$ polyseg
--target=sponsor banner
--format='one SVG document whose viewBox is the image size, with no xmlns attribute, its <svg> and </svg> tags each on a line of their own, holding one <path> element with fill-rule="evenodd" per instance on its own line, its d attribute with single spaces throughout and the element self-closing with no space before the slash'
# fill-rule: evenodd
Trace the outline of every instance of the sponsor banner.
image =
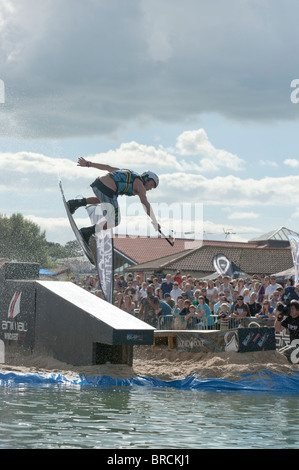
<svg viewBox="0 0 299 470">
<path fill-rule="evenodd" d="M 177 348 L 181 350 L 193 352 L 213 352 L 213 353 L 230 351 L 241 352 L 247 352 L 271 350 L 276 350 L 276 341 L 274 328 L 261 327 L 259 328 L 240 328 L 227 330 L 213 331 L 199 331 L 179 332 L 176 334 L 177 340 Z"/>
<path fill-rule="evenodd" d="M 223 254 L 220 253 L 216 255 L 213 258 L 212 262 L 215 269 L 219 275 L 227 275 L 232 277 L 233 275 L 233 269 L 232 264 L 227 257 Z"/>
<path fill-rule="evenodd" d="M 257 351 L 276 350 L 276 343 L 275 332 L 274 328 L 266 328 L 259 327 L 261 328 L 242 328 L 238 329 L 239 352 L 252 352 Z"/>
<path fill-rule="evenodd" d="M 34 330 L 35 308 L 35 302 L 34 283 L 27 283 L 27 284 L 20 282 L 14 282 L 12 286 L 7 287 L 6 283 L 2 285 L 1 293 L 0 316 L 0 338 L 6 345 L 13 346 L 23 346 L 30 349 L 34 344 Z"/>
<path fill-rule="evenodd" d="M 109 303 L 113 303 L 113 286 L 114 282 L 113 263 L 113 256 L 114 252 L 113 247 L 113 233 L 112 229 L 96 231 L 94 236 L 96 245 L 96 258 L 97 262 L 96 265 L 102 290 L 105 298 Z M 104 217 L 102 213 L 100 205 L 96 206 L 90 206 L 86 208 L 93 225 L 100 225 Z"/>
<path fill-rule="evenodd" d="M 212 262 L 215 269 L 218 274 L 223 276 L 226 275 L 232 277 L 230 278 L 234 278 L 243 277 L 247 275 L 237 266 L 227 258 L 224 254 L 220 253 L 218 253 L 218 254 L 214 256 Z"/>
<path fill-rule="evenodd" d="M 298 284 L 299 280 L 299 237 L 291 235 L 288 235 L 289 240 L 291 249 L 291 252 L 293 260 L 295 271 L 295 285 Z"/>
<path fill-rule="evenodd" d="M 237 330 L 236 329 L 232 330 L 212 331 L 208 332 L 204 331 L 199 331 L 181 332 L 177 333 L 177 348 L 181 350 L 193 352 L 206 352 L 204 353 L 213 352 L 238 351 L 238 345 Z"/>
<path fill-rule="evenodd" d="M 112 231 L 113 230 L 109 229 L 98 232 L 95 236 L 96 240 L 97 260 L 97 268 L 99 276 L 99 280 L 101 285 L 102 290 L 106 300 L 110 303 L 113 303 L 113 284 L 114 280 L 113 273 L 113 238 Z"/>
</svg>

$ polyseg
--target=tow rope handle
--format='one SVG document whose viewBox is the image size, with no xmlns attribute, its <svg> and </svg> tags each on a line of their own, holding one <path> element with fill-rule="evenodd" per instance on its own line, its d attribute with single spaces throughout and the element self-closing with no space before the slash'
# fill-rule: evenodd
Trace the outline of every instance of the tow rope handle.
<svg viewBox="0 0 299 470">
<path fill-rule="evenodd" d="M 158 230 L 159 232 L 171 246 L 174 246 L 174 242 L 175 242 L 174 236 L 171 236 L 171 237 L 173 241 L 171 241 L 169 237 L 167 237 L 160 229 Z"/>
</svg>

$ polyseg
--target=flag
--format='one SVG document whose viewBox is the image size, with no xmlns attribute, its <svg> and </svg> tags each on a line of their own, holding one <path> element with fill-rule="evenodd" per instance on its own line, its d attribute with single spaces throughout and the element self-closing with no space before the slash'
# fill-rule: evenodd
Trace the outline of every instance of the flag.
<svg viewBox="0 0 299 470">
<path fill-rule="evenodd" d="M 111 229 L 96 231 L 94 236 L 96 244 L 96 265 L 102 290 L 106 301 L 113 304 L 113 290 L 114 280 L 113 257 L 113 230 Z M 93 225 L 98 225 L 103 221 L 104 217 L 100 205 L 93 205 L 86 208 Z"/>
<path fill-rule="evenodd" d="M 288 235 L 289 240 L 290 244 L 292 257 L 294 265 L 295 271 L 295 287 L 299 282 L 299 238 L 296 236 L 292 235 Z"/>
</svg>

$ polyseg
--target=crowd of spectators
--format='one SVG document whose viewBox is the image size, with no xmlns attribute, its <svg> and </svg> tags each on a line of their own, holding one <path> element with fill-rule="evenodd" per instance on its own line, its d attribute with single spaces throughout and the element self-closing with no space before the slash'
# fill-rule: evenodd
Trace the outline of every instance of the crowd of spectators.
<svg viewBox="0 0 299 470">
<path fill-rule="evenodd" d="M 182 275 L 179 271 L 175 275 L 167 274 L 161 281 L 153 275 L 144 281 L 137 275 L 128 274 L 127 276 L 115 274 L 114 279 L 114 304 L 122 310 L 131 314 L 156 327 L 167 317 L 171 316 L 171 329 L 197 329 L 216 328 L 225 329 L 237 327 L 243 317 L 253 317 L 263 319 L 275 319 L 279 313 L 277 307 L 285 302 L 286 298 L 299 300 L 299 286 L 294 287 L 291 278 L 284 285 L 277 283 L 276 276 L 256 275 L 245 278 L 232 279 L 228 276 L 218 276 L 216 280 L 204 280 L 194 278 L 190 275 Z M 87 276 L 81 284 L 83 288 L 100 297 L 104 298 L 97 276 Z"/>
</svg>

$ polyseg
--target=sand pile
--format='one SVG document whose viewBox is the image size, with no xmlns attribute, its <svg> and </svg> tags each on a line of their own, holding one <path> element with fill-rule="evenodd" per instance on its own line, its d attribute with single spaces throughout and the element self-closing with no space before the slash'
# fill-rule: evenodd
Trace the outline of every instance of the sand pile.
<svg viewBox="0 0 299 470">
<path fill-rule="evenodd" d="M 108 375 L 112 377 L 127 378 L 142 376 L 153 377 L 165 380 L 181 379 L 194 374 L 203 377 L 225 378 L 231 380 L 237 380 L 241 374 L 256 373 L 265 369 L 276 374 L 287 374 L 299 370 L 299 365 L 292 365 L 285 356 L 277 351 L 268 351 L 245 353 L 232 352 L 212 353 L 200 353 L 182 352 L 175 350 L 168 350 L 166 346 L 152 348 L 148 346 L 134 347 L 134 355 L 133 366 L 109 364 L 89 366 L 75 366 L 60 362 L 50 357 L 19 357 L 9 361 L 9 364 L 1 364 L 0 369 L 4 372 L 12 371 L 22 373 L 39 373 L 44 372 L 59 373 L 66 376 L 72 376 L 76 374 L 83 374 L 90 376 Z"/>
<path fill-rule="evenodd" d="M 240 374 L 256 373 L 266 369 L 274 373 L 281 374 L 291 373 L 293 371 L 299 371 L 299 366 L 290 364 L 286 357 L 277 351 L 268 351 L 245 353 L 232 352 L 210 353 L 200 353 L 180 352 L 173 350 L 169 351 L 165 348 L 155 348 L 154 351 L 145 350 L 140 353 L 135 354 L 134 368 L 135 372 L 139 375 L 151 376 L 166 380 L 180 379 L 194 374 L 203 377 L 226 378 L 230 380 L 234 380 L 238 379 Z"/>
</svg>

